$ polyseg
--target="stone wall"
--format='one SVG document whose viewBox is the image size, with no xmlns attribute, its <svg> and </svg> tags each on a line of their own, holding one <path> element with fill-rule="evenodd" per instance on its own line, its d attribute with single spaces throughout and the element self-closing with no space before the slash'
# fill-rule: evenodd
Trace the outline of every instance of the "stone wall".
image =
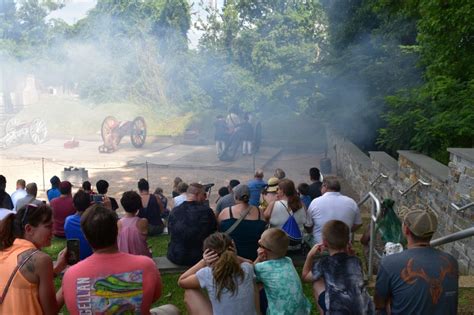
<svg viewBox="0 0 474 315">
<path fill-rule="evenodd" d="M 345 138 L 328 131 L 328 154 L 336 173 L 344 178 L 361 197 L 371 190 L 381 201 L 386 198 L 394 199 L 396 208 L 404 205 L 408 206 L 419 204 L 434 211 L 438 217 L 438 230 L 434 238 L 444 236 L 471 227 L 474 221 L 474 205 L 459 213 L 451 204 L 453 203 L 460 207 L 474 201 L 474 149 L 448 149 L 451 155 L 449 167 L 442 164 L 425 155 L 412 151 L 398 151 L 399 156 L 398 161 L 384 152 L 372 151 L 367 155 Z M 466 274 L 474 274 L 474 236 L 460 241 L 443 245 L 442 249 L 454 255 L 458 260 L 461 273 Z M 407 192 L 410 186 L 418 182 L 420 180 L 428 185 L 424 185 L 420 183 Z"/>
</svg>

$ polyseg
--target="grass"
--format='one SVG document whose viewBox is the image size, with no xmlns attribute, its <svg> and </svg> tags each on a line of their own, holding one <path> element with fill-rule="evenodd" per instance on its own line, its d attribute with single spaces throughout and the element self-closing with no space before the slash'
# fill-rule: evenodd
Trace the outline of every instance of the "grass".
<svg viewBox="0 0 474 315">
<path fill-rule="evenodd" d="M 153 307 L 165 304 L 172 304 L 178 307 L 183 314 L 186 314 L 186 310 L 184 302 L 184 291 L 176 284 L 180 274 L 162 274 L 163 291 L 162 296 L 158 301 L 153 304 Z M 161 235 L 161 236 L 148 237 L 148 244 L 152 249 L 153 257 L 161 256 L 165 256 L 167 252 L 167 248 L 169 240 L 169 235 Z M 474 288 L 461 288 L 459 294 L 459 310 L 460 314 L 468 314 L 463 312 L 463 310 L 469 311 L 474 304 Z M 47 253 L 55 260 L 60 250 L 64 248 L 67 242 L 63 239 L 54 238 L 50 247 L 42 249 Z M 313 299 L 312 287 L 310 283 L 303 283 L 303 292 L 313 305 L 312 314 L 317 314 L 314 298 Z M 363 257 L 363 250 L 361 244 L 357 242 L 354 245 L 354 249 L 358 257 Z M 57 290 L 61 284 L 60 279 L 56 278 L 55 283 Z M 69 314 L 65 306 L 62 311 L 63 314 Z M 297 272 L 301 275 L 302 267 L 297 267 Z M 369 293 L 373 295 L 373 289 L 369 289 Z"/>
</svg>

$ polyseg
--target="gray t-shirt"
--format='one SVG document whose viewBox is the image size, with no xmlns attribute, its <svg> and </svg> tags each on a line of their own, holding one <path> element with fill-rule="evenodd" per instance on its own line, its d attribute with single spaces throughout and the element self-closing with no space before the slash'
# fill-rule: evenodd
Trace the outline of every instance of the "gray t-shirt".
<svg viewBox="0 0 474 315">
<path fill-rule="evenodd" d="M 218 214 L 224 209 L 231 206 L 235 205 L 234 194 L 232 193 L 230 193 L 220 198 L 216 206 L 216 213 Z"/>
<path fill-rule="evenodd" d="M 457 262 L 451 255 L 429 247 L 423 248 L 414 248 L 406 250 L 400 253 L 384 257 L 379 267 L 376 284 L 376 292 L 381 298 L 391 299 L 391 306 L 392 314 L 425 314 L 430 315 L 453 314 L 457 314 L 458 292 L 458 266 Z"/>
<path fill-rule="evenodd" d="M 214 315 L 220 315 L 224 314 L 229 315 L 252 314 L 256 314 L 254 287 L 254 282 L 255 276 L 252 264 L 245 262 L 240 265 L 244 272 L 244 276 L 243 281 L 241 278 L 237 278 L 238 290 L 232 294 L 224 288 L 220 297 L 220 301 L 217 300 L 216 291 L 211 267 L 205 267 L 199 270 L 196 274 L 201 287 L 207 290 L 211 302 Z"/>
</svg>

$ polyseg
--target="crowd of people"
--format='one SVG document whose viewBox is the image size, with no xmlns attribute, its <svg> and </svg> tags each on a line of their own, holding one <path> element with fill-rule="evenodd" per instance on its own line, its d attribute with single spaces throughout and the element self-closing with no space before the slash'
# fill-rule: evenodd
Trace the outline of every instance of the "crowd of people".
<svg viewBox="0 0 474 315">
<path fill-rule="evenodd" d="M 71 314 L 119 313 L 162 314 L 179 314 L 178 308 L 172 305 L 152 306 L 162 295 L 163 287 L 160 274 L 147 241 L 148 237 L 166 233 L 170 235 L 166 258 L 173 263 L 188 268 L 179 278 L 177 285 L 184 290 L 184 301 L 189 314 L 311 314 L 311 301 L 303 294 L 302 281 L 312 283 L 314 304 L 321 314 L 411 314 L 456 314 L 458 295 L 458 264 L 452 256 L 430 247 L 429 243 L 438 226 L 436 216 L 430 211 L 416 206 L 406 209 L 399 215 L 403 223 L 402 230 L 407 242 L 407 250 L 383 258 L 378 269 L 374 298 L 369 295 L 365 285 L 362 264 L 352 249 L 354 234 L 362 225 L 360 209 L 352 198 L 341 194 L 341 185 L 337 177 L 327 176 L 323 179 L 316 167 L 309 169 L 309 183 L 295 184 L 282 169 L 277 169 L 267 181 L 262 170 L 255 171 L 253 178 L 244 183 L 232 178 L 227 186 L 218 188 L 219 198 L 214 207 L 209 201 L 210 186 L 195 182 L 185 183 L 179 176 L 174 181 L 172 195 L 168 199 L 160 186 L 151 194 L 148 180 L 141 178 L 135 189 L 124 192 L 119 200 L 123 214 L 116 199 L 107 195 L 109 184 L 104 178 L 96 182 L 96 192 L 88 180 L 72 195 L 72 183 L 53 176 L 45 201 L 37 199 L 37 185 L 17 179 L 16 190 L 10 195 L 5 191 L 6 179 L 0 174 L 0 314 L 57 314 L 64 303 Z M 50 246 L 53 236 L 78 241 L 79 262 L 71 264 L 72 251 L 69 247 L 62 250 L 55 261 L 40 249 Z M 296 270 L 291 257 L 304 256 L 305 262 L 300 276 Z M 61 288 L 55 293 L 54 278 L 62 275 Z"/>
</svg>

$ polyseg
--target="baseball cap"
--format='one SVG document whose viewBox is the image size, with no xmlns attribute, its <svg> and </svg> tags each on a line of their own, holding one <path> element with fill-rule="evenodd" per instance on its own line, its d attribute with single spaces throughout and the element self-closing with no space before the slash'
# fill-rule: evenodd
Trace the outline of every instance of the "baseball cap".
<svg viewBox="0 0 474 315">
<path fill-rule="evenodd" d="M 427 237 L 431 237 L 436 231 L 438 222 L 436 215 L 432 211 L 426 210 L 416 207 L 408 209 L 403 219 L 403 221 L 412 233 L 416 236 L 424 238 Z"/>
<path fill-rule="evenodd" d="M 269 192 L 276 192 L 278 188 L 279 180 L 279 179 L 275 177 L 271 177 L 268 181 L 266 191 Z"/>
<path fill-rule="evenodd" d="M 66 189 L 70 189 L 72 188 L 72 184 L 68 181 L 62 181 L 61 183 L 60 181 L 59 188 L 61 190 Z"/>
<path fill-rule="evenodd" d="M 236 200 L 242 200 L 244 196 L 250 197 L 250 192 L 248 186 L 244 184 L 240 184 L 233 188 L 234 198 Z"/>
</svg>

